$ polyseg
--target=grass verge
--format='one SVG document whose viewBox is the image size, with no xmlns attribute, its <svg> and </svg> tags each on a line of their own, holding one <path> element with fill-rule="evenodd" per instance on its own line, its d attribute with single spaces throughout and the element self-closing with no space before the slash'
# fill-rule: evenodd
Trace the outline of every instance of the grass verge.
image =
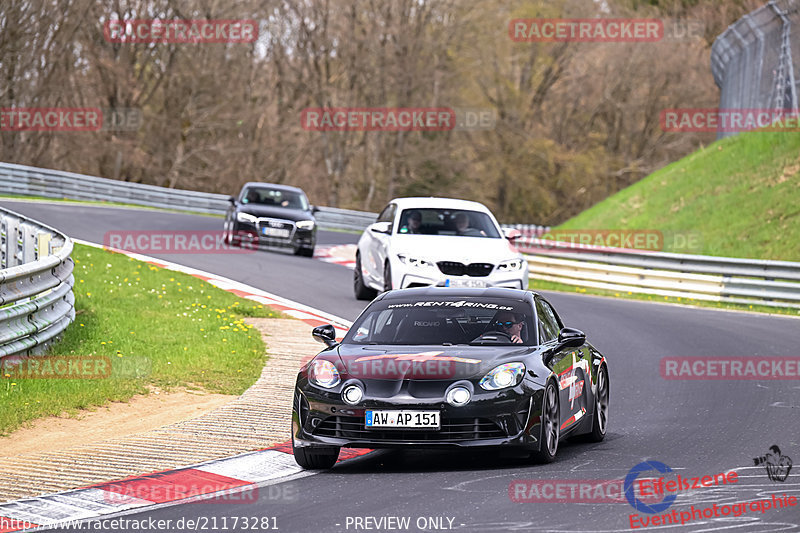
<svg viewBox="0 0 800 533">
<path fill-rule="evenodd" d="M 106 356 L 110 364 L 110 376 L 100 379 L 23 379 L 3 368 L 0 379 L 0 435 L 5 435 L 29 421 L 42 417 L 68 414 L 116 401 L 123 402 L 138 394 L 146 394 L 152 386 L 168 390 L 179 386 L 226 394 L 241 394 L 258 378 L 265 362 L 265 346 L 259 333 L 243 322 L 245 317 L 276 317 L 280 314 L 253 302 L 233 295 L 189 275 L 170 271 L 118 254 L 77 244 L 73 253 L 75 269 L 76 320 L 67 330 L 63 340 L 51 349 L 52 356 Z"/>
<path fill-rule="evenodd" d="M 554 282 L 532 279 L 529 283 L 529 288 L 538 291 L 551 291 L 578 294 L 586 294 L 623 299 L 687 305 L 712 309 L 721 309 L 793 316 L 800 316 L 800 309 L 741 304 L 725 302 L 715 302 L 690 298 L 673 297 L 623 291 L 617 291 L 588 287 L 580 287 Z"/>
</svg>

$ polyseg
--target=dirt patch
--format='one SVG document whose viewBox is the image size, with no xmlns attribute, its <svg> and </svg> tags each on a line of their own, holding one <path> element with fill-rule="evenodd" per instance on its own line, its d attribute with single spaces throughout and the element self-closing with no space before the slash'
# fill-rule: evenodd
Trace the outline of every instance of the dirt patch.
<svg viewBox="0 0 800 533">
<path fill-rule="evenodd" d="M 37 420 L 5 437 L 0 438 L 0 457 L 9 457 L 57 450 L 145 432 L 166 425 L 200 416 L 237 398 L 237 396 L 205 393 L 197 391 L 177 390 L 168 393 L 153 389 L 149 395 L 134 396 L 129 402 L 115 402 L 92 411 L 83 411 L 75 417 L 51 417 Z"/>
</svg>

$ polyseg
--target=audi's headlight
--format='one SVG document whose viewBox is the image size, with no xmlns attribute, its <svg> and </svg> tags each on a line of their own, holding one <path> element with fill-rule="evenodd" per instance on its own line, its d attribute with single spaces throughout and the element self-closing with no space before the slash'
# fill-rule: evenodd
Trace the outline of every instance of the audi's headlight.
<svg viewBox="0 0 800 533">
<path fill-rule="evenodd" d="M 237 220 L 240 222 L 244 222 L 254 224 L 257 222 L 257 217 L 254 216 L 248 213 L 243 212 L 239 212 L 238 214 L 237 212 Z"/>
<path fill-rule="evenodd" d="M 309 372 L 309 381 L 314 384 L 324 388 L 333 388 L 341 382 L 340 375 L 334 364 L 326 360 L 319 360 L 313 362 Z"/>
<path fill-rule="evenodd" d="M 299 229 L 307 230 L 311 230 L 315 227 L 315 222 L 312 220 L 304 220 L 296 222 L 296 227 Z"/>
<path fill-rule="evenodd" d="M 522 380 L 525 370 L 524 364 L 520 362 L 507 363 L 497 366 L 486 374 L 479 383 L 482 388 L 486 390 L 495 390 L 515 386 Z"/>
<path fill-rule="evenodd" d="M 497 267 L 498 271 L 505 271 L 507 272 L 520 270 L 523 266 L 523 259 L 514 259 L 512 260 L 508 260 L 500 263 Z"/>
<path fill-rule="evenodd" d="M 414 267 L 434 267 L 433 263 L 420 258 L 412 257 L 402 254 L 398 254 L 398 257 L 403 264 L 407 264 Z"/>
</svg>

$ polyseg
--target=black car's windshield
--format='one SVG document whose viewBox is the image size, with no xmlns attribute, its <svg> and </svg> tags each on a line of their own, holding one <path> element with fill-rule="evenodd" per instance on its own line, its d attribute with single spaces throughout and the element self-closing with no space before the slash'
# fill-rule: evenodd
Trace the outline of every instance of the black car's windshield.
<svg viewBox="0 0 800 533">
<path fill-rule="evenodd" d="M 427 298 L 407 301 L 394 299 L 374 303 L 361 315 L 347 333 L 343 342 L 357 344 L 402 345 L 513 344 L 535 345 L 536 341 L 535 331 L 532 327 L 532 312 L 530 306 L 524 302 L 515 300 L 484 298 L 452 298 Z"/>
<path fill-rule="evenodd" d="M 500 234 L 492 220 L 486 213 L 468 210 L 457 210 L 433 208 L 422 208 L 418 209 L 405 209 L 401 214 L 397 234 L 416 234 L 500 238 Z"/>
<path fill-rule="evenodd" d="M 249 187 L 243 191 L 242 198 L 242 203 L 282 207 L 292 209 L 308 210 L 308 202 L 304 194 L 292 191 L 274 188 L 262 187 Z"/>
</svg>

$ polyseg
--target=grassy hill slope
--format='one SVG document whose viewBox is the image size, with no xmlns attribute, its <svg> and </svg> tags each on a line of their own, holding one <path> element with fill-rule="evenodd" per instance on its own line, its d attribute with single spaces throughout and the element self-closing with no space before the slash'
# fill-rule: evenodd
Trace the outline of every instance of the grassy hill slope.
<svg viewBox="0 0 800 533">
<path fill-rule="evenodd" d="M 574 217 L 560 227 L 566 229 L 660 229 L 665 235 L 664 251 L 684 251 L 671 249 L 669 234 L 698 231 L 701 245 L 691 252 L 707 255 L 800 261 L 800 133 L 772 133 L 752 132 L 721 140 L 657 171 L 646 178 Z"/>
</svg>

